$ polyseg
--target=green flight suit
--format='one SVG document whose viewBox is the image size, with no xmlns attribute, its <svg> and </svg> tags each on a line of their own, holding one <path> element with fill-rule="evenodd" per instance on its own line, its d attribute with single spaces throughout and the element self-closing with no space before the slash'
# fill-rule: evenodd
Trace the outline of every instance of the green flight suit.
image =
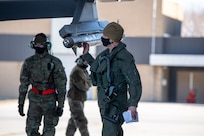
<svg viewBox="0 0 204 136">
<path fill-rule="evenodd" d="M 122 113 L 127 110 L 129 106 L 138 106 L 138 103 L 141 97 L 142 91 L 142 87 L 139 73 L 136 67 L 134 59 L 131 53 L 126 50 L 126 45 L 120 41 L 119 45 L 114 48 L 110 54 L 108 48 L 101 53 L 95 59 L 88 53 L 84 54 L 83 58 L 87 61 L 90 65 L 92 84 L 97 86 L 98 94 L 97 92 L 98 100 L 98 104 L 100 109 L 100 113 L 102 118 L 103 126 L 102 132 L 102 136 L 123 136 L 123 131 L 121 125 L 123 124 L 124 120 L 122 116 Z M 109 89 L 114 87 L 113 92 L 117 95 L 112 95 L 108 97 L 107 89 Z"/>
<path fill-rule="evenodd" d="M 28 136 L 35 136 L 40 135 L 38 131 L 41 124 L 42 117 L 44 117 L 43 126 L 44 124 L 43 131 L 43 136 L 55 136 L 55 127 L 58 123 L 59 118 L 56 114 L 56 107 L 63 108 L 65 99 L 67 78 L 61 61 L 57 58 L 53 56 L 46 52 L 43 54 L 36 54 L 30 57 L 25 60 L 21 70 L 20 78 L 19 95 L 19 99 L 18 104 L 24 104 L 29 85 L 30 85 L 40 91 L 43 91 L 49 89 L 53 89 L 56 91 L 53 93 L 44 95 L 35 93 L 31 88 L 28 93 L 29 105 L 27 114 L 26 127 L 26 132 Z"/>
</svg>

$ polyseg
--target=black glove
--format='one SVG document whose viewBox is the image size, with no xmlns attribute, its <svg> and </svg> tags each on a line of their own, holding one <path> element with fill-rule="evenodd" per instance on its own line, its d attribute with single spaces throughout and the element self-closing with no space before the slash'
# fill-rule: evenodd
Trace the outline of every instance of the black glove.
<svg viewBox="0 0 204 136">
<path fill-rule="evenodd" d="M 19 104 L 18 107 L 18 111 L 21 116 L 25 116 L 24 112 L 23 111 L 24 105 L 23 104 Z"/>
<path fill-rule="evenodd" d="M 60 116 L 58 117 L 62 116 L 63 112 L 63 108 L 57 107 L 56 112 L 57 116 Z"/>
</svg>

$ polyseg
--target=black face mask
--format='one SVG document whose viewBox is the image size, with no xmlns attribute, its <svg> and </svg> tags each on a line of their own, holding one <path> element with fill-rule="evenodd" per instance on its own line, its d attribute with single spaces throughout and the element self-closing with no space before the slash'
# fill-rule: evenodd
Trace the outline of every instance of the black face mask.
<svg viewBox="0 0 204 136">
<path fill-rule="evenodd" d="M 89 66 L 87 65 L 85 65 L 83 64 L 78 66 L 80 66 L 80 67 L 85 69 Z"/>
<path fill-rule="evenodd" d="M 111 44 L 110 39 L 108 39 L 101 37 L 102 44 L 105 46 L 109 46 L 107 45 Z"/>
<path fill-rule="evenodd" d="M 46 48 L 35 47 L 34 49 L 36 50 L 36 53 L 41 54 L 43 54 L 45 52 Z"/>
</svg>

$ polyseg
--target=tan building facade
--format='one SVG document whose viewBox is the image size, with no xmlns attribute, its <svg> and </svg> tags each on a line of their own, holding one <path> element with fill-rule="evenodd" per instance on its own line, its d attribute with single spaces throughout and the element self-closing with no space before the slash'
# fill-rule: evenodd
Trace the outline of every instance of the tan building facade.
<svg viewBox="0 0 204 136">
<path fill-rule="evenodd" d="M 117 21 L 124 27 L 126 36 L 152 36 L 152 30 L 153 0 L 136 0 L 138 1 L 118 2 L 103 2 L 97 1 L 97 7 L 99 20 Z M 164 87 L 162 87 L 161 83 L 163 80 L 163 75 L 165 74 L 162 67 L 153 68 L 149 65 L 137 65 L 139 71 L 140 71 L 142 80 L 143 90 L 142 101 L 166 101 L 166 93 Z M 39 32 L 43 32 L 50 36 L 52 29 L 51 24 L 51 19 L 36 19 L 32 20 L 28 20 L 6 21 L 0 22 L 0 33 L 8 35 L 27 35 L 32 36 Z M 19 83 L 19 78 L 20 68 L 22 64 L 22 61 L 1 61 L 1 69 L 0 73 L 1 77 L 5 77 L 0 79 L 2 99 L 8 97 L 14 98 L 17 96 L 17 92 Z M 156 27 L 157 27 L 156 35 L 162 36 L 164 29 L 164 23 L 162 17 L 162 0 L 157 0 L 157 9 L 156 13 L 157 19 Z M 13 85 L 11 86 L 7 84 L 12 80 Z M 9 68 L 16 69 L 11 73 Z M 93 95 L 94 99 L 96 97 L 95 92 Z M 24 45 L 26 49 L 28 45 Z M 167 74 L 168 72 L 166 69 L 165 71 Z M 3 70 L 9 70 L 6 72 Z M 158 70 L 160 72 L 157 74 Z"/>
<path fill-rule="evenodd" d="M 104 2 L 96 1 L 97 8 L 99 20 L 106 20 L 110 22 L 113 21 L 120 23 L 124 28 L 126 37 L 148 37 L 153 38 L 149 44 L 152 48 L 154 38 L 159 37 L 171 36 L 178 33 L 177 28 L 173 29 L 169 28 L 173 23 L 170 21 L 182 20 L 182 8 L 178 4 L 174 3 L 169 3 L 168 4 L 169 0 L 136 0 L 132 1 L 110 2 Z M 7 44 L 12 44 L 16 46 L 5 48 L 6 53 L 4 55 L 5 57 L 0 59 L 0 76 L 5 78 L 0 78 L 0 99 L 17 98 L 19 81 L 20 68 L 24 59 L 34 52 L 27 48 L 30 41 L 36 33 L 43 32 L 47 34 L 50 39 L 55 39 L 55 37 L 59 36 L 58 32 L 53 30 L 54 25 L 52 19 L 36 19 L 32 20 L 26 20 L 8 21 L 4 21 L 0 22 L 0 40 Z M 169 81 L 170 75 L 170 69 L 168 66 L 158 65 L 151 65 L 150 62 L 144 63 L 136 62 L 137 67 L 141 75 L 142 84 L 143 88 L 142 101 L 149 101 L 162 102 L 169 101 L 170 85 Z M 60 57 L 63 61 L 66 68 L 66 73 L 69 75 L 71 68 L 70 66 L 74 65 L 75 56 L 69 52 L 63 50 L 63 46 L 61 42 L 59 42 L 60 47 L 63 51 L 56 52 L 56 55 Z M 185 98 L 188 94 L 188 85 L 183 86 L 183 75 L 188 76 L 190 72 L 184 73 L 179 73 L 179 79 L 177 88 L 178 90 L 176 93 L 176 101 L 181 102 L 185 102 Z M 15 59 L 8 60 L 6 56 L 9 54 L 15 54 L 19 52 L 18 50 L 14 50 L 14 48 L 22 46 L 19 53 L 20 59 L 15 58 Z M 96 96 L 95 89 L 93 89 L 90 98 L 95 100 Z M 173 20 L 169 21 L 168 16 Z M 153 54 L 152 50 L 148 52 Z M 7 41 L 5 37 L 8 39 Z M 26 53 L 23 55 L 21 54 Z"/>
<path fill-rule="evenodd" d="M 194 54 L 189 47 L 193 46 L 191 42 L 181 43 L 187 46 L 183 48 L 179 47 L 179 52 L 175 47 L 175 51 L 170 51 L 165 54 L 171 53 L 170 61 L 167 59 L 165 65 L 164 63 L 160 63 L 160 59 L 165 62 L 165 57 L 162 56 L 154 62 L 159 62 L 159 64 L 155 64 L 151 62 L 151 56 L 158 56 L 155 53 L 155 44 L 158 44 L 158 41 L 154 41 L 159 37 L 163 40 L 161 40 L 165 45 L 165 38 L 172 37 L 172 39 L 177 38 L 181 38 L 181 32 L 186 30 L 181 30 L 183 25 L 182 21 L 185 21 L 187 16 L 184 8 L 181 4 L 174 1 L 168 0 L 135 0 L 133 1 L 105 2 L 97 1 L 99 19 L 102 20 L 114 21 L 119 23 L 124 26 L 125 32 L 126 37 L 146 37 L 153 38 L 149 44 L 151 46 L 151 50 L 149 58 L 149 62 L 144 64 L 139 61 L 135 61 L 141 75 L 143 90 L 142 100 L 144 101 L 167 102 L 165 101 L 180 102 L 186 102 L 186 98 L 190 90 L 194 90 L 196 92 L 197 102 L 202 103 L 204 102 L 203 97 L 201 98 L 204 94 L 203 90 L 203 86 L 198 77 L 198 73 L 203 76 L 203 70 L 201 64 L 202 56 L 194 61 L 195 54 L 203 54 L 202 52 L 198 51 Z M 187 55 L 188 59 L 179 59 L 174 60 L 171 58 L 176 58 L 172 53 L 179 54 L 180 56 L 186 58 L 182 55 Z M 186 66 L 184 63 L 189 60 L 192 60 L 196 63 Z M 161 45 L 161 50 L 165 50 L 166 46 Z M 192 80 L 190 74 L 194 75 Z M 135 46 L 134 45 L 133 41 L 132 44 L 131 46 Z M 203 50 L 201 48 L 197 50 Z M 139 43 L 143 44 L 142 42 L 138 42 Z M 193 22 L 197 20 L 190 21 Z M 177 44 L 179 45 L 179 40 Z M 198 47 L 195 46 L 194 49 Z M 189 48 L 189 50 L 184 51 Z M 185 24 L 189 22 L 185 22 Z M 172 63 L 170 62 L 175 61 Z"/>
</svg>

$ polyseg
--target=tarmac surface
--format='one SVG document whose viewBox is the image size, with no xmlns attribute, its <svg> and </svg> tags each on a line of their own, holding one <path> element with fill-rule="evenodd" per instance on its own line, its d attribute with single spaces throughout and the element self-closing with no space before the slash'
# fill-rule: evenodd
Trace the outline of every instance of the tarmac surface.
<svg viewBox="0 0 204 136">
<path fill-rule="evenodd" d="M 138 108 L 139 118 L 139 122 L 135 123 L 123 124 L 124 136 L 204 136 L 204 104 L 197 104 L 175 103 L 158 103 L 144 102 L 140 102 Z M 17 100 L 0 100 L 0 136 L 26 136 L 25 131 L 25 126 L 26 116 L 22 117 L 18 114 L 17 104 Z M 101 136 L 101 128 L 102 126 L 97 105 L 97 101 L 93 100 L 88 100 L 85 104 L 85 114 L 89 122 L 88 127 L 91 136 Z M 56 136 L 65 136 L 66 129 L 68 120 L 70 116 L 69 107 L 66 100 L 65 106 L 64 113 L 60 120 L 58 125 L 56 128 Z M 28 101 L 26 101 L 25 107 L 25 111 L 27 111 Z M 74 136 L 80 136 L 79 130 Z M 40 133 L 42 129 L 42 125 L 40 131 Z"/>
</svg>

